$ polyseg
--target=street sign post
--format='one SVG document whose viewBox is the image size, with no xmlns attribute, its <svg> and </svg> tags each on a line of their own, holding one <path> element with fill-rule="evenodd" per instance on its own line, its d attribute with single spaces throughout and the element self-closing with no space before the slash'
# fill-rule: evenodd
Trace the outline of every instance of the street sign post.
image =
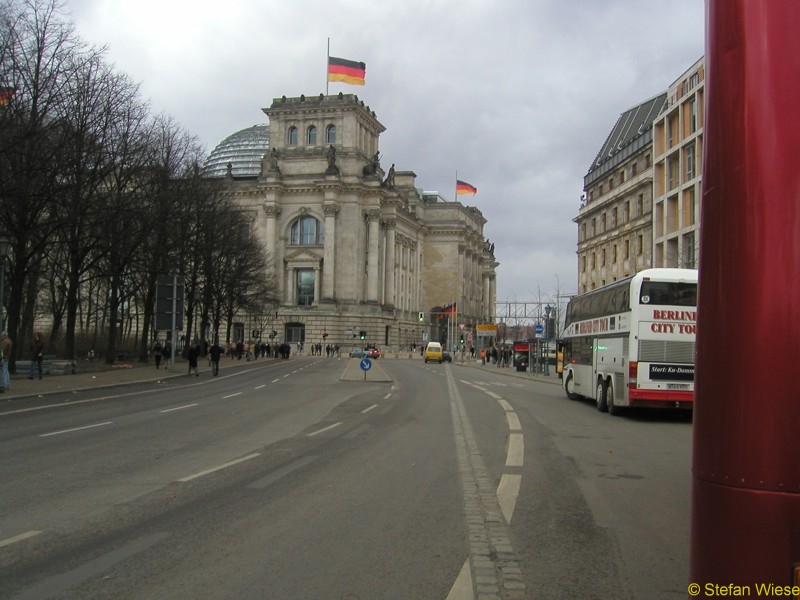
<svg viewBox="0 0 800 600">
<path fill-rule="evenodd" d="M 366 377 L 367 373 L 371 368 L 372 367 L 372 363 L 370 359 L 368 357 L 364 357 L 360 362 L 359 366 L 364 372 L 364 379 L 366 382 Z"/>
</svg>

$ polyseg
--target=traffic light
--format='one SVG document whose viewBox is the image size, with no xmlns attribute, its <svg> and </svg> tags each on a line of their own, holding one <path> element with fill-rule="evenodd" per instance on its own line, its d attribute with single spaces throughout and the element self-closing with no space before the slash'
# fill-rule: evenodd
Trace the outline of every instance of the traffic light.
<svg viewBox="0 0 800 600">
<path fill-rule="evenodd" d="M 423 312 L 419 312 L 418 319 L 421 322 L 423 322 L 425 318 L 425 313 Z"/>
<path fill-rule="evenodd" d="M 360 338 L 362 341 L 366 339 L 366 331 L 362 330 L 360 330 L 359 334 Z"/>
<path fill-rule="evenodd" d="M 463 346 L 464 342 L 465 342 L 463 333 L 461 334 L 460 335 L 460 344 L 462 344 Z"/>
</svg>

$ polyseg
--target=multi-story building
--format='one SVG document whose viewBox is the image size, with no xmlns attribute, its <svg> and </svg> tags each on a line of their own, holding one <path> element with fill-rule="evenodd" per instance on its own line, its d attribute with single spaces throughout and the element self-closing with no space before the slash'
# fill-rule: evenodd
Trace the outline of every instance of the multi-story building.
<svg viewBox="0 0 800 600">
<path fill-rule="evenodd" d="M 703 143 L 704 95 L 704 59 L 701 58 L 669 87 L 666 105 L 654 123 L 653 132 L 654 162 L 653 267 L 672 267 L 697 268 L 698 260 Z"/>
<path fill-rule="evenodd" d="M 358 332 L 367 331 L 367 343 L 402 349 L 429 339 L 445 341 L 455 319 L 469 332 L 478 324 L 492 321 L 496 294 L 496 266 L 493 249 L 482 233 L 486 220 L 477 208 L 446 201 L 436 193 L 425 193 L 416 187 L 414 172 L 381 166 L 379 135 L 386 130 L 373 111 L 354 95 L 341 94 L 315 97 L 277 98 L 264 111 L 270 123 L 246 129 L 226 138 L 209 156 L 203 173 L 219 179 L 221 192 L 231 198 L 250 216 L 250 225 L 260 236 L 277 272 L 279 302 L 273 326 L 281 338 L 289 342 L 351 344 Z M 246 323 L 236 324 L 237 340 L 246 335 Z"/>
<path fill-rule="evenodd" d="M 651 266 L 653 177 L 652 123 L 664 105 L 667 95 L 664 93 L 639 104 L 622 113 L 597 155 L 584 179 L 584 192 L 579 213 L 574 220 L 578 227 L 578 293 L 584 293 Z"/>
<path fill-rule="evenodd" d="M 704 93 L 704 59 L 701 58 L 663 93 L 622 113 L 584 179 L 584 192 L 579 213 L 574 221 L 578 226 L 578 292 L 583 293 L 650 267 L 675 267 L 696 268 L 698 263 L 703 137 Z"/>
</svg>

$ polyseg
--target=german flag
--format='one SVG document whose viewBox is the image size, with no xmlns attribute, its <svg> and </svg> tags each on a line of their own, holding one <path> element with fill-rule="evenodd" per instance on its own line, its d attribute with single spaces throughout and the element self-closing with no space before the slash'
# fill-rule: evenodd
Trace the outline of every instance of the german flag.
<svg viewBox="0 0 800 600">
<path fill-rule="evenodd" d="M 477 188 L 466 182 L 457 179 L 456 187 L 456 191 L 457 195 L 470 194 L 475 195 L 477 192 Z"/>
<path fill-rule="evenodd" d="M 16 87 L 0 87 L 0 106 L 6 105 L 9 101 L 16 91 Z"/>
<path fill-rule="evenodd" d="M 366 66 L 364 62 L 358 62 L 335 57 L 328 56 L 328 81 L 341 82 L 354 85 L 365 85 L 365 76 Z"/>
</svg>

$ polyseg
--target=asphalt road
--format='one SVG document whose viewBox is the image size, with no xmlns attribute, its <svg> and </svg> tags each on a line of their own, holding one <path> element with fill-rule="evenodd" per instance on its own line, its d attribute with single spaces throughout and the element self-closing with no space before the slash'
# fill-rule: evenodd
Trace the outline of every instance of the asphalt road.
<svg viewBox="0 0 800 600">
<path fill-rule="evenodd" d="M 557 384 L 513 376 L 511 370 L 381 359 L 365 382 L 356 361 L 306 357 L 247 365 L 216 378 L 180 377 L 15 402 L 14 410 L 0 415 L 0 588 L 3 598 L 252 598 L 310 599 L 635 598 L 685 598 L 688 568 L 691 423 L 672 416 L 637 415 L 614 418 L 598 413 L 591 404 L 567 401 Z"/>
</svg>

